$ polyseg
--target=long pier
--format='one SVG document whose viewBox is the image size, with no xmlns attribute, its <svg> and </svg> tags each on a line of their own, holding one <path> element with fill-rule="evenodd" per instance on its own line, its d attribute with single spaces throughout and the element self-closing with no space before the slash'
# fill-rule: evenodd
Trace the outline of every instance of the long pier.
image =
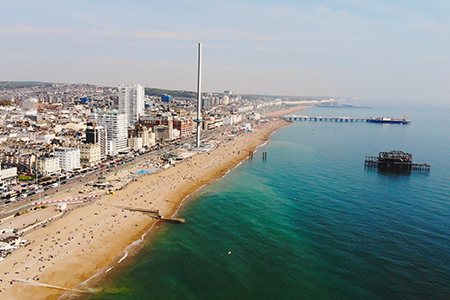
<svg viewBox="0 0 450 300">
<path fill-rule="evenodd" d="M 343 117 L 331 117 L 311 116 L 284 116 L 284 119 L 288 121 L 314 121 L 335 122 L 368 122 L 369 118 L 363 118 Z"/>
<path fill-rule="evenodd" d="M 291 122 L 296 121 L 313 121 L 318 122 L 316 121 L 333 122 L 354 122 L 367 123 L 390 124 L 400 124 L 405 125 L 410 124 L 411 120 L 406 117 L 406 115 L 400 119 L 389 117 L 378 117 L 374 118 L 372 117 L 366 118 L 344 117 L 333 117 L 311 116 L 287 116 L 281 117 L 284 119 Z"/>
</svg>

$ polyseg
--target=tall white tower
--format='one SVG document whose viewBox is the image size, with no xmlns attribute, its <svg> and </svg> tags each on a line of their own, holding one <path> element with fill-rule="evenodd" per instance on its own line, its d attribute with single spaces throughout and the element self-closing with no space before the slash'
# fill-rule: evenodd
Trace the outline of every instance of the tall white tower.
<svg viewBox="0 0 450 300">
<path fill-rule="evenodd" d="M 201 98 L 202 100 L 201 93 L 201 76 L 202 56 L 202 43 L 198 43 L 198 71 L 197 92 L 197 117 L 194 121 L 198 124 L 197 125 L 196 148 L 200 146 L 200 142 L 201 124 L 203 121 L 203 119 L 201 119 Z"/>
<path fill-rule="evenodd" d="M 118 114 L 126 114 L 127 124 L 129 126 L 134 126 L 138 122 L 139 116 L 143 114 L 144 110 L 144 87 L 138 84 L 119 84 L 119 109 Z"/>
</svg>

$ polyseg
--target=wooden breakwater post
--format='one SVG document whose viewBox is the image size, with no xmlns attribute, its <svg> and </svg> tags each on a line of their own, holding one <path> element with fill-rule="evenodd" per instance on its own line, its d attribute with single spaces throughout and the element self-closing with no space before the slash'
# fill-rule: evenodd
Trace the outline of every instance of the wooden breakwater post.
<svg viewBox="0 0 450 300">
<path fill-rule="evenodd" d="M 171 217 L 167 217 L 161 216 L 159 219 L 163 221 L 166 221 L 172 223 L 185 223 L 185 219 L 181 218 Z"/>
<path fill-rule="evenodd" d="M 49 288 L 67 291 L 79 293 L 93 293 L 92 291 L 76 289 L 77 288 L 69 288 L 53 285 L 47 284 L 31 281 L 20 279 L 14 279 L 11 281 L 11 285 L 14 282 L 16 282 L 39 287 Z"/>
<path fill-rule="evenodd" d="M 265 161 L 267 160 L 267 152 L 263 152 L 262 155 L 262 160 Z"/>
<path fill-rule="evenodd" d="M 162 215 L 161 215 L 159 210 L 155 210 L 140 208 L 135 208 L 119 206 L 115 206 L 115 207 L 123 209 L 130 211 L 135 211 L 140 212 L 152 218 L 154 218 L 162 221 L 166 221 L 172 223 L 185 223 L 185 219 L 181 218 L 173 217 L 166 217 Z"/>
</svg>

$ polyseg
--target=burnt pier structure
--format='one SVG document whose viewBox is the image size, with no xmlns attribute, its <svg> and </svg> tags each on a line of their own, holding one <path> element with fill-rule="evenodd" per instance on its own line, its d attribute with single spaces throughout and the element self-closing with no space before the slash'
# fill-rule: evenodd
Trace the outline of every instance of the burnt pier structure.
<svg viewBox="0 0 450 300">
<path fill-rule="evenodd" d="M 402 173 L 409 173 L 412 171 L 422 172 L 426 172 L 430 171 L 430 164 L 426 163 L 412 163 L 412 154 L 401 151 L 395 150 L 397 151 L 380 152 L 378 156 L 366 156 L 365 161 L 365 168 L 372 169 L 377 169 L 381 171 L 389 172 Z"/>
</svg>

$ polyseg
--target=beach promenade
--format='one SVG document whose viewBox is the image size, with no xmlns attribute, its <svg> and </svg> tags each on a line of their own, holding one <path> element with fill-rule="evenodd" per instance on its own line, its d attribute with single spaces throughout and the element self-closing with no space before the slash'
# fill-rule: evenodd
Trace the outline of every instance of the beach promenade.
<svg viewBox="0 0 450 300">
<path fill-rule="evenodd" d="M 219 139 L 219 146 L 213 151 L 194 155 L 159 173 L 142 176 L 122 190 L 118 191 L 113 195 L 106 195 L 92 204 L 75 209 L 62 218 L 50 223 L 45 227 L 33 231 L 24 237 L 31 244 L 16 251 L 0 262 L 0 299 L 57 299 L 65 293 L 67 289 L 84 289 L 79 285 L 96 274 L 100 276 L 123 259 L 130 244 L 135 244 L 159 221 L 139 211 L 138 209 L 154 210 L 167 217 L 174 216 L 186 198 L 205 185 L 221 178 L 231 169 L 235 167 L 260 145 L 264 143 L 271 133 L 289 123 L 280 119 L 272 119 L 258 125 L 250 132 L 245 132 L 232 139 Z M 270 116 L 282 115 L 303 109 L 297 106 L 288 111 L 281 111 Z M 23 281 L 45 284 L 64 288 L 59 289 L 28 284 Z M 58 199 L 74 197 L 76 191 L 62 195 L 58 195 Z"/>
</svg>

